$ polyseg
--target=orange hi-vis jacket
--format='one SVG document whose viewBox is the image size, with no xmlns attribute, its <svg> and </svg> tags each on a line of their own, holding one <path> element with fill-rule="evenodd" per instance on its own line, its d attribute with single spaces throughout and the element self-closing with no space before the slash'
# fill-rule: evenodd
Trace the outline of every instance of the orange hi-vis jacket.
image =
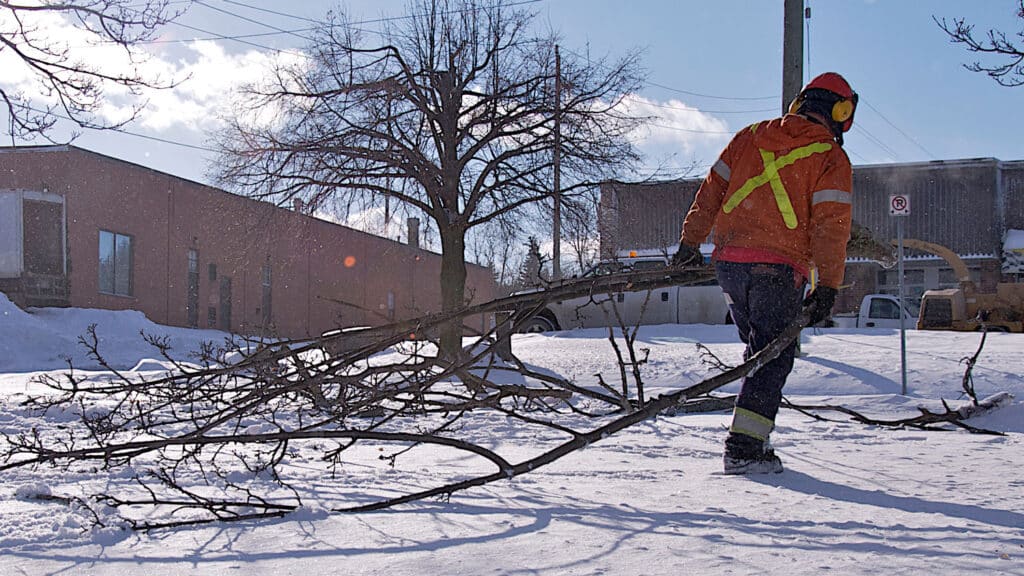
<svg viewBox="0 0 1024 576">
<path fill-rule="evenodd" d="M 738 133 L 726 147 L 702 184 L 685 219 L 681 241 L 696 247 L 714 230 L 715 257 L 720 260 L 786 262 L 804 272 L 817 267 L 819 285 L 838 288 L 844 277 L 846 246 L 850 234 L 852 205 L 852 168 L 847 156 L 826 127 L 797 115 L 788 114 L 780 118 L 751 125 Z M 766 254 L 766 259 L 751 258 L 751 254 Z"/>
</svg>

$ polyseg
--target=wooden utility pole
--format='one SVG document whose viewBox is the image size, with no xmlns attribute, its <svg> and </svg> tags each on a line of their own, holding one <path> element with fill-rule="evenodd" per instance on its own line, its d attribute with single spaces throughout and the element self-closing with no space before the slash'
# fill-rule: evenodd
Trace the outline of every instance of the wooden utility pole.
<svg viewBox="0 0 1024 576">
<path fill-rule="evenodd" d="M 804 0 L 784 0 L 784 25 L 782 83 L 782 114 L 786 113 L 790 104 L 800 92 L 803 84 L 803 36 Z"/>
<path fill-rule="evenodd" d="M 783 80 L 781 109 L 783 115 L 788 112 L 789 106 L 799 93 L 803 84 L 803 36 L 804 0 L 784 0 L 784 26 L 782 80 Z M 802 351 L 799 336 L 796 340 L 795 357 L 801 357 Z"/>
<path fill-rule="evenodd" d="M 555 83 L 554 130 L 553 185 L 553 236 L 552 259 L 552 280 L 557 281 L 562 278 L 560 262 L 561 199 L 560 182 L 560 161 L 561 145 L 560 126 L 561 104 L 561 67 L 559 47 L 556 43 L 554 48 L 555 54 Z"/>
</svg>

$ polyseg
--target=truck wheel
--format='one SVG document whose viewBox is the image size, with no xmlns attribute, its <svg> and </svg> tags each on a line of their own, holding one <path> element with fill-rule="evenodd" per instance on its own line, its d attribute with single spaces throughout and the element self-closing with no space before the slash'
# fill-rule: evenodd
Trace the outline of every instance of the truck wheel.
<svg viewBox="0 0 1024 576">
<path fill-rule="evenodd" d="M 527 321 L 521 328 L 521 332 L 526 333 L 538 333 L 551 332 L 555 330 L 554 324 L 548 319 L 542 316 L 534 316 Z"/>
</svg>

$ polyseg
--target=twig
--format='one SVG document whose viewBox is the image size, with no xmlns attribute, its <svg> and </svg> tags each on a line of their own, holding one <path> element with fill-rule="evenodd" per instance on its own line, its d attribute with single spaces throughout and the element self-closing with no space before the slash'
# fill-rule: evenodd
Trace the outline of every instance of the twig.
<svg viewBox="0 0 1024 576">
<path fill-rule="evenodd" d="M 978 406 L 978 399 L 974 388 L 972 372 L 986 341 L 988 330 L 984 329 L 977 349 L 973 356 L 962 358 L 960 362 L 966 364 L 966 368 L 962 380 L 962 387 L 965 393 L 972 401 L 974 405 Z"/>
</svg>

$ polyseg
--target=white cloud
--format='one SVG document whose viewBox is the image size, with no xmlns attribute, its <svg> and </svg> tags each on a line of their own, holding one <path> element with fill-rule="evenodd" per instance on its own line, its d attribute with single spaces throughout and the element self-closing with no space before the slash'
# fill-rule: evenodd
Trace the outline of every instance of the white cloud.
<svg viewBox="0 0 1024 576">
<path fill-rule="evenodd" d="M 173 89 L 146 90 L 143 99 L 132 98 L 122 87 L 108 86 L 99 115 L 110 122 L 118 122 L 128 117 L 134 104 L 147 103 L 133 127 L 158 132 L 184 128 L 201 134 L 215 128 L 219 117 L 231 110 L 240 86 L 262 80 L 275 62 L 297 63 L 305 57 L 300 51 L 275 53 L 257 50 L 231 53 L 217 42 L 198 40 L 183 44 L 153 44 L 138 46 L 149 56 L 145 61 L 133 64 L 123 49 L 109 43 L 96 43 L 95 37 L 53 13 L 36 14 L 40 37 L 69 46 L 81 60 L 105 72 L 125 72 L 135 67 L 144 78 L 164 83 L 180 81 Z M 648 125 L 633 132 L 630 137 L 645 156 L 644 175 L 653 173 L 665 177 L 696 175 L 691 168 L 696 164 L 702 165 L 701 172 L 714 160 L 732 135 L 725 121 L 678 100 L 658 101 L 638 95 L 630 95 L 621 103 L 627 113 L 651 118 Z M 12 55 L 10 50 L 0 51 L 0 85 L 32 95 L 40 105 L 54 103 L 27 67 Z M 265 111 L 250 120 L 261 122 L 280 118 L 274 110 Z M 10 30 L 11 22 L 0 11 L 0 30 Z"/>
<path fill-rule="evenodd" d="M 132 61 L 130 55 L 122 48 L 110 42 L 106 42 L 87 30 L 74 26 L 57 12 L 22 10 L 17 13 L 23 27 L 15 20 L 11 9 L 0 10 L 0 33 L 13 42 L 26 57 L 56 64 L 62 67 L 85 68 L 108 75 L 130 74 L 144 65 Z M 4 88 L 30 98 L 39 107 L 57 104 L 58 100 L 46 80 L 11 49 L 0 50 L 0 83 Z M 110 120 L 115 122 L 125 119 L 125 108 L 112 107 L 104 112 L 110 114 Z M 108 93 L 116 92 L 118 88 L 105 86 Z M 41 52 L 34 47 L 45 48 Z"/>
<path fill-rule="evenodd" d="M 31 37 L 36 41 L 67 48 L 74 61 L 84 63 L 92 70 L 113 75 L 121 74 L 141 77 L 151 84 L 164 85 L 179 82 L 174 88 L 145 90 L 141 98 L 133 96 L 123 87 L 112 84 L 105 85 L 103 102 L 95 113 L 107 122 L 116 123 L 129 117 L 134 106 L 147 103 L 139 117 L 137 125 L 157 132 L 178 127 L 204 132 L 222 111 L 226 111 L 239 86 L 262 79 L 274 61 L 295 61 L 304 57 L 298 52 L 267 53 L 256 49 L 232 55 L 216 42 L 194 41 L 184 45 L 168 44 L 137 45 L 137 55 L 143 55 L 142 60 L 134 62 L 123 48 L 104 41 L 53 12 L 21 14 L 35 30 Z M 0 85 L 11 92 L 20 92 L 31 98 L 40 107 L 58 102 L 31 68 L 9 50 L 0 50 Z M 0 12 L 0 33 L 9 35 L 15 24 L 8 9 Z"/>
<path fill-rule="evenodd" d="M 708 165 L 715 159 L 733 134 L 726 122 L 676 99 L 661 102 L 638 95 L 630 95 L 622 102 L 628 114 L 650 118 L 650 123 L 632 133 L 631 138 L 645 156 L 645 167 L 648 173 L 653 172 L 668 175 L 683 175 L 695 164 Z"/>
<path fill-rule="evenodd" d="M 149 90 L 147 97 L 149 102 L 140 119 L 145 127 L 155 130 L 164 130 L 176 125 L 204 131 L 220 116 L 228 111 L 239 88 L 246 84 L 256 82 L 266 75 L 275 61 L 301 59 L 299 53 L 284 53 L 270 54 L 255 50 L 231 55 L 216 43 L 208 41 L 193 41 L 186 46 L 187 52 L 184 56 L 173 62 L 161 59 L 160 63 L 171 77 L 185 79 L 171 90 Z"/>
</svg>

